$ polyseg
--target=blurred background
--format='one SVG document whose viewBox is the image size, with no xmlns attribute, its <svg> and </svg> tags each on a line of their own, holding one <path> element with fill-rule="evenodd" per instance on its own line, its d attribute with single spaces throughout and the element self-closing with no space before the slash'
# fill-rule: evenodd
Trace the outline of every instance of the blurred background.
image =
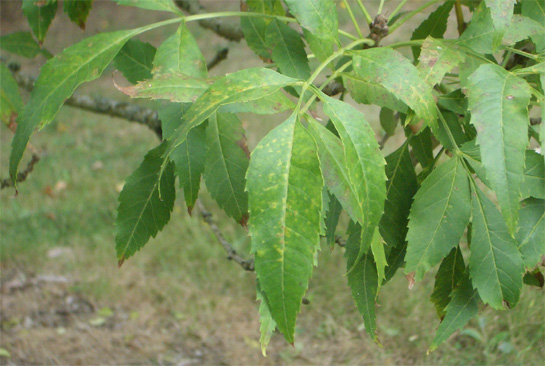
<svg viewBox="0 0 545 366">
<path fill-rule="evenodd" d="M 545 301 L 541 290 L 525 287 L 519 306 L 512 311 L 498 312 L 485 307 L 469 325 L 429 356 L 425 355 L 439 321 L 429 297 L 433 289 L 433 271 L 410 291 L 401 270 L 382 291 L 378 303 L 378 333 L 384 349 L 374 344 L 366 334 L 346 284 L 343 251 L 339 248 L 330 251 L 324 243 L 308 292 L 309 305 L 304 306 L 299 317 L 294 347 L 286 343 L 280 334 L 274 334 L 265 359 L 261 354 L 254 275 L 227 260 L 223 249 L 198 212 L 189 217 L 180 191 L 169 225 L 118 270 L 114 247 L 114 225 L 118 196 L 125 178 L 139 165 L 146 151 L 158 144 L 157 137 L 145 126 L 64 106 L 50 125 L 33 137 L 31 143 L 43 156 L 27 180 L 20 185 L 17 198 L 13 189 L 0 190 L 0 260 L 1 282 L 0 324 L 0 364 L 145 365 L 203 365 L 406 364 L 542 364 L 545 354 Z M 77 41 L 93 34 L 138 26 L 170 18 L 169 14 L 118 6 L 111 1 L 95 1 L 83 32 L 59 9 L 43 46 L 55 54 Z M 219 75 L 263 63 L 243 42 L 229 42 L 191 22 L 190 27 L 208 61 L 222 48 L 229 47 L 229 57 L 210 72 Z M 226 237 L 243 256 L 249 257 L 249 239 L 246 232 L 215 207 L 204 187 L 200 196 Z M 127 82 L 110 66 L 99 80 L 81 86 L 77 93 L 129 100 L 114 87 L 112 80 Z M 0 1 L 0 34 L 30 30 L 17 1 Z M 242 114 L 251 147 L 285 116 L 266 117 Z M 7 178 L 12 132 L 5 126 L 0 126 L 0 177 Z M 30 61 L 1 52 L 4 59 L 21 63 L 21 72 L 36 76 L 45 60 L 41 55 Z M 157 46 L 176 30 L 175 25 L 148 32 L 138 38 Z M 239 0 L 201 1 L 210 11 L 239 10 Z M 409 38 L 414 26 L 426 18 L 424 14 L 383 41 L 385 43 Z M 378 108 L 361 107 L 380 139 L 382 133 L 378 121 Z M 400 129 L 398 137 L 387 142 L 385 154 L 398 147 L 404 136 Z M 354 29 L 339 3 L 340 20 L 346 30 Z M 385 14 L 394 9 L 398 1 L 386 1 Z M 365 1 L 373 15 L 379 1 Z M 423 1 L 409 1 L 406 10 L 416 8 Z M 158 107 L 154 103 L 137 100 L 143 107 Z"/>
</svg>

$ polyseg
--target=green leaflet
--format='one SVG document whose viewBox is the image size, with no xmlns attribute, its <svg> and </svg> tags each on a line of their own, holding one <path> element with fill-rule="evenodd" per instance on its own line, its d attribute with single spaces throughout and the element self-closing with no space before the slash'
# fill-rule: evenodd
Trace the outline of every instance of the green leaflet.
<svg viewBox="0 0 545 366">
<path fill-rule="evenodd" d="M 267 25 L 272 21 L 268 18 L 248 17 L 241 17 L 240 20 L 241 27 L 248 45 L 257 55 L 266 60 L 270 60 L 271 56 L 269 48 L 265 39 Z M 285 11 L 280 0 L 267 1 L 255 0 L 248 0 L 246 2 L 248 10 L 265 14 L 280 15 L 285 15 Z"/>
<path fill-rule="evenodd" d="M 154 79 L 144 80 L 133 86 L 123 87 L 116 87 L 121 91 L 132 98 L 166 99 L 172 102 L 194 102 L 217 80 L 209 78 L 197 78 L 178 73 L 166 74 L 155 77 Z"/>
<path fill-rule="evenodd" d="M 442 38 L 447 28 L 448 18 L 455 1 L 453 0 L 447 0 L 447 1 L 430 14 L 427 19 L 422 22 L 414 31 L 411 37 L 411 40 L 415 40 L 424 39 L 428 37 L 438 38 Z M 420 48 L 416 47 L 411 47 L 415 61 L 420 56 Z"/>
<path fill-rule="evenodd" d="M 530 99 L 530 88 L 526 81 L 513 75 L 499 66 L 487 64 L 479 67 L 469 78 L 468 90 L 469 108 L 471 112 L 471 122 L 478 131 L 477 142 L 480 146 L 482 162 L 486 170 L 487 178 L 491 183 L 508 226 L 510 232 L 514 233 L 518 219 L 518 203 L 520 196 L 520 188 L 523 177 L 524 167 L 524 152 L 528 143 L 527 130 L 529 121 L 528 112 L 528 106 Z"/>
<path fill-rule="evenodd" d="M 500 43 L 504 33 L 503 31 L 498 31 L 494 26 L 491 14 L 490 9 L 486 7 L 483 1 L 478 8 L 473 13 L 471 21 L 466 29 L 455 44 L 464 46 L 470 48 L 478 53 L 485 54 L 493 53 Z"/>
<path fill-rule="evenodd" d="M 545 284 L 545 279 L 542 273 L 540 272 L 539 268 L 536 268 L 532 271 L 528 271 L 530 272 L 525 273 L 523 280 L 524 284 L 531 286 L 539 287 L 542 290 Z"/>
<path fill-rule="evenodd" d="M 384 202 L 386 198 L 386 188 L 385 184 L 386 178 L 384 168 L 385 162 L 375 138 L 374 132 L 362 113 L 345 102 L 320 94 L 320 97 L 324 104 L 324 113 L 329 116 L 340 136 L 344 150 L 348 175 L 352 187 L 352 193 L 357 197 L 358 207 L 357 217 L 363 228 L 364 233 L 373 233 L 381 218 L 384 208 Z M 359 256 L 363 255 L 368 242 L 362 241 Z"/>
<path fill-rule="evenodd" d="M 259 311 L 260 329 L 261 334 L 260 338 L 261 350 L 264 357 L 266 357 L 266 349 L 269 343 L 271 337 L 273 333 L 276 328 L 276 323 L 272 317 L 270 307 L 267 301 L 266 296 L 261 289 L 258 280 L 256 289 L 257 295 L 257 300 L 260 301 Z"/>
<path fill-rule="evenodd" d="M 507 46 L 513 45 L 518 42 L 527 38 L 540 37 L 544 37 L 545 29 L 545 25 L 542 24 L 528 17 L 523 16 L 515 14 L 512 19 L 512 22 L 509 27 L 506 31 L 504 36 L 502 40 L 502 44 Z"/>
<path fill-rule="evenodd" d="M 327 243 L 331 250 L 333 250 L 335 243 L 335 239 L 336 230 L 342 209 L 342 206 L 338 199 L 332 194 L 327 192 L 329 204 L 325 219 L 326 233 L 326 239 Z"/>
<path fill-rule="evenodd" d="M 42 6 L 38 6 L 35 0 L 22 0 L 22 10 L 34 34 L 41 45 L 44 40 L 49 27 L 56 14 L 57 8 L 57 1 L 52 1 Z"/>
<path fill-rule="evenodd" d="M 406 141 L 401 147 L 391 154 L 386 157 L 387 197 L 384 206 L 384 211 L 379 224 L 380 233 L 387 245 L 388 268 L 386 275 L 387 279 L 391 278 L 399 266 L 403 264 L 406 245 L 406 236 L 408 228 L 408 218 L 413 197 L 418 189 L 416 174 L 413 167 L 409 151 L 409 145 Z"/>
<path fill-rule="evenodd" d="M 451 298 L 452 298 L 445 310 L 446 313 L 444 318 L 438 328 L 432 343 L 429 348 L 428 353 L 433 352 L 440 344 L 446 340 L 456 331 L 461 328 L 473 317 L 478 313 L 478 306 L 479 296 L 476 290 L 474 290 L 468 273 L 466 273 L 460 281 L 460 285 L 452 292 Z"/>
<path fill-rule="evenodd" d="M 0 120 L 7 125 L 11 122 L 12 114 L 19 114 L 23 107 L 23 104 L 17 83 L 14 79 L 9 69 L 2 63 L 0 65 Z"/>
<path fill-rule="evenodd" d="M 430 299 L 432 303 L 434 303 L 438 317 L 442 319 L 445 315 L 445 309 L 449 303 L 452 291 L 455 289 L 463 276 L 466 268 L 460 248 L 458 246 L 452 249 L 450 253 L 444 258 L 435 277 L 435 283 L 433 292 Z"/>
<path fill-rule="evenodd" d="M 545 166 L 543 157 L 533 150 L 526 150 L 525 155 L 525 166 L 524 179 L 521 185 L 521 195 L 525 198 L 531 196 L 535 198 L 545 199 Z"/>
<path fill-rule="evenodd" d="M 248 166 L 249 154 L 243 127 L 236 114 L 216 113 L 210 117 L 206 131 L 206 144 L 207 148 L 204 178 L 209 192 L 223 210 L 236 221 L 245 226 L 248 219 L 248 196 L 244 189 L 246 181 L 245 177 Z"/>
<path fill-rule="evenodd" d="M 520 223 L 516 235 L 519 249 L 522 255 L 523 262 L 526 268 L 532 268 L 541 261 L 543 255 L 545 255 L 545 200 L 530 198 L 522 202 L 520 212 Z"/>
<path fill-rule="evenodd" d="M 378 280 L 378 290 L 381 286 L 386 277 L 385 274 L 385 268 L 388 266 L 385 254 L 385 250 L 383 242 L 381 236 L 380 236 L 378 227 L 376 227 L 373 237 L 371 241 L 371 250 L 376 264 Z"/>
<path fill-rule="evenodd" d="M 303 30 L 304 37 L 311 51 L 316 55 L 317 59 L 323 62 L 330 56 L 333 54 L 335 42 L 334 41 L 317 37 L 311 32 L 304 28 Z"/>
<path fill-rule="evenodd" d="M 437 104 L 441 109 L 447 110 L 452 112 L 458 114 L 464 115 L 467 111 L 467 100 L 465 94 L 462 93 L 461 89 L 457 89 L 449 94 L 444 94 L 439 96 Z"/>
<path fill-rule="evenodd" d="M 290 11 L 302 26 L 311 32 L 316 37 L 334 42 L 338 42 L 338 20 L 335 2 L 331 0 L 285 0 L 286 5 L 287 4 Z"/>
<path fill-rule="evenodd" d="M 351 221 L 348 228 L 348 237 L 345 256 L 347 259 L 347 278 L 350 289 L 357 308 L 363 318 L 366 332 L 376 343 L 380 344 L 377 333 L 375 305 L 376 307 L 376 299 L 378 295 L 378 281 L 377 268 L 371 255 L 367 253 L 357 263 L 356 260 L 361 247 L 362 235 L 361 226 Z M 371 238 L 363 238 L 367 241 L 371 241 Z"/>
<path fill-rule="evenodd" d="M 119 199 L 118 215 L 116 221 L 115 237 L 117 257 L 121 266 L 124 261 L 144 246 L 151 237 L 155 237 L 158 233 L 170 219 L 170 213 L 173 208 L 175 197 L 175 181 L 173 164 L 169 163 L 162 176 L 159 175 L 163 161 L 161 157 L 167 147 L 165 142 L 149 151 L 140 166 L 127 178 Z M 161 183 L 162 199 L 159 200 L 158 187 Z"/>
<path fill-rule="evenodd" d="M 164 41 L 158 49 L 154 60 L 152 74 L 156 77 L 160 75 L 175 73 L 179 73 L 198 78 L 204 78 L 208 76 L 205 59 L 201 52 L 197 43 L 185 24 L 181 24 L 176 33 Z"/>
<path fill-rule="evenodd" d="M 354 52 L 353 61 L 354 72 L 359 76 L 366 79 L 373 84 L 380 85 L 386 89 L 407 105 L 435 131 L 437 127 L 437 120 L 435 103 L 431 91 L 431 86 L 427 85 L 421 78 L 417 69 L 411 62 L 399 53 L 390 48 L 373 48 Z"/>
<path fill-rule="evenodd" d="M 199 194 L 201 176 L 205 168 L 206 146 L 206 122 L 189 131 L 187 138 L 171 156 L 171 160 L 175 163 L 175 173 L 179 178 L 180 187 L 183 189 L 184 196 L 188 212 L 191 213 Z M 159 110 L 159 116 L 162 122 L 163 139 L 168 139 L 174 131 L 181 124 L 183 115 L 189 107 L 188 105 L 182 105 L 178 103 L 170 103 Z"/>
<path fill-rule="evenodd" d="M 137 7 L 150 10 L 165 11 L 174 12 L 172 13 L 181 14 L 181 12 L 175 5 L 174 1 L 170 0 L 113 0 L 120 5 Z"/>
<path fill-rule="evenodd" d="M 455 145 L 459 146 L 464 143 L 467 142 L 467 138 L 462 128 L 460 120 L 456 114 L 450 111 L 440 110 L 439 112 L 443 116 L 445 123 L 441 121 L 437 132 L 436 137 L 446 149 L 454 151 L 455 149 L 450 138 L 450 134 L 453 137 Z"/>
<path fill-rule="evenodd" d="M 17 177 L 18 167 L 30 138 L 36 127 L 47 125 L 54 117 L 66 99 L 71 95 L 78 85 L 98 78 L 128 39 L 146 30 L 151 29 L 157 25 L 151 25 L 137 29 L 98 34 L 69 47 L 42 66 L 40 75 L 35 83 L 29 101 L 17 119 L 18 127 L 12 142 L 12 147 L 10 159 L 10 176 Z"/>
<path fill-rule="evenodd" d="M 544 126 L 541 126 L 539 138 L 540 138 L 541 149 L 541 153 L 545 158 L 545 130 Z M 542 99 L 540 103 L 541 109 L 541 115 L 542 121 L 545 121 L 545 99 Z M 545 88 L 545 74 L 541 74 L 543 75 L 540 75 L 540 82 L 542 86 L 542 89 Z"/>
<path fill-rule="evenodd" d="M 545 24 L 545 3 L 541 0 L 526 0 L 522 2 L 522 15 L 530 18 L 534 20 L 540 24 Z M 536 52 L 540 53 L 545 51 L 545 41 L 544 37 L 536 35 L 531 37 L 532 41 L 536 46 Z"/>
<path fill-rule="evenodd" d="M 415 281 L 421 280 L 426 272 L 445 257 L 459 242 L 469 221 L 471 213 L 471 200 L 468 179 L 461 161 L 455 157 L 442 164 L 428 176 L 415 196 L 409 218 L 409 227 L 407 237 L 408 242 L 405 273 L 415 272 Z"/>
<path fill-rule="evenodd" d="M 286 86 L 296 84 L 297 80 L 280 74 L 272 70 L 264 68 L 251 68 L 241 70 L 223 77 L 217 81 L 203 94 L 199 97 L 184 116 L 184 123 L 174 133 L 169 140 L 169 145 L 164 157 L 168 157 L 177 146 L 183 143 L 189 130 L 203 122 L 222 105 L 253 101 L 267 96 L 273 94 L 280 89 Z"/>
<path fill-rule="evenodd" d="M 281 89 L 260 99 L 239 103 L 235 103 L 224 105 L 219 108 L 219 112 L 232 113 L 244 113 L 267 114 L 275 114 L 290 109 L 295 109 L 295 103 L 285 95 Z"/>
<path fill-rule="evenodd" d="M 77 24 L 80 28 L 85 29 L 85 25 L 90 9 L 92 8 L 93 0 L 65 0 L 63 3 L 63 8 L 64 12 L 68 15 L 71 21 Z"/>
<path fill-rule="evenodd" d="M 247 189 L 249 196 L 250 220 L 250 233 L 252 240 L 252 252 L 255 256 L 255 264 L 256 274 L 269 303 L 272 316 L 288 342 L 294 343 L 295 320 L 311 275 L 314 256 L 319 246 L 320 225 L 322 206 L 322 180 L 315 143 L 312 137 L 302 126 L 294 114 L 283 123 L 268 133 L 253 151 L 247 175 Z"/>
<path fill-rule="evenodd" d="M 493 22 L 495 28 L 499 30 L 504 30 L 511 24 L 511 20 L 513 16 L 513 12 L 514 8 L 515 0 L 485 0 L 486 6 L 490 9 Z"/>
<path fill-rule="evenodd" d="M 496 309 L 505 309 L 505 304 L 509 307 L 514 307 L 519 299 L 524 268 L 520 252 L 517 248 L 517 243 L 510 235 L 502 217 L 494 205 L 478 188 L 473 198 L 473 212 L 472 235 L 469 264 L 470 272 L 473 284 L 477 289 L 482 300 Z"/>
<path fill-rule="evenodd" d="M 449 72 L 461 63 L 465 58 L 465 54 L 442 41 L 428 37 L 422 45 L 421 51 L 419 59 L 419 63 L 417 67 L 423 80 L 428 84 L 433 86 L 441 82 L 445 74 Z"/>
<path fill-rule="evenodd" d="M 140 81 L 152 78 L 152 64 L 156 51 L 155 47 L 148 43 L 143 42 L 136 39 L 129 39 L 114 59 L 113 64 L 125 77 L 130 83 L 135 84 Z"/>
<path fill-rule="evenodd" d="M 20 55 L 27 58 L 33 58 L 43 51 L 33 38 L 30 32 L 14 32 L 0 37 L 0 48 L 14 54 Z"/>
<path fill-rule="evenodd" d="M 391 136 L 395 135 L 395 131 L 398 125 L 398 117 L 396 116 L 394 111 L 386 107 L 381 108 L 379 117 L 381 126 L 387 135 Z"/>
<path fill-rule="evenodd" d="M 412 149 L 412 152 L 422 167 L 425 168 L 431 164 L 434 161 L 433 150 L 432 134 L 428 126 L 419 132 L 418 135 L 412 136 L 409 142 Z"/>
<path fill-rule="evenodd" d="M 265 33 L 265 38 L 268 48 L 272 49 L 272 59 L 277 65 L 282 74 L 299 79 L 305 80 L 310 77 L 310 70 L 304 44 L 298 32 L 287 25 L 274 18 L 267 27 Z"/>
</svg>

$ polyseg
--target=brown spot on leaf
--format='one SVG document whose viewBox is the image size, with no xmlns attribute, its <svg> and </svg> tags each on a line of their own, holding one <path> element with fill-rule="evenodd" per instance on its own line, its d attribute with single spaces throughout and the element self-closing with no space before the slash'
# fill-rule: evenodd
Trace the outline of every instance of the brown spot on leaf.
<svg viewBox="0 0 545 366">
<path fill-rule="evenodd" d="M 415 278 L 414 280 L 415 273 L 414 271 L 406 275 L 406 277 L 408 281 L 408 289 L 411 291 L 415 284 Z"/>
</svg>

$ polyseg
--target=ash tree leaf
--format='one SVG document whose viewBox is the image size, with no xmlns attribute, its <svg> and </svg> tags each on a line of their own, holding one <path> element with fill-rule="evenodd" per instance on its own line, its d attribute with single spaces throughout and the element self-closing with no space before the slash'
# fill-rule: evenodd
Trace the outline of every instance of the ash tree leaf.
<svg viewBox="0 0 545 366">
<path fill-rule="evenodd" d="M 382 239 L 379 233 L 378 227 L 376 227 L 373 237 L 371 241 L 371 251 L 373 255 L 374 260 L 376 264 L 378 280 L 378 290 L 381 286 L 386 277 L 385 274 L 385 268 L 388 266 L 386 258 L 384 244 Z"/>
<path fill-rule="evenodd" d="M 386 279 L 390 279 L 398 268 L 404 263 L 404 258 L 406 250 L 406 236 L 408 228 L 408 219 L 413 198 L 418 189 L 418 184 L 416 174 L 413 167 L 409 151 L 409 145 L 406 141 L 401 147 L 386 157 L 387 197 L 384 206 L 384 211 L 379 224 L 380 233 L 387 245 L 387 259 L 388 267 L 386 273 Z"/>
<path fill-rule="evenodd" d="M 260 331 L 261 335 L 260 338 L 261 350 L 264 357 L 266 357 L 266 350 L 269 343 L 271 337 L 276 328 L 276 323 L 272 317 L 270 307 L 267 301 L 266 296 L 262 290 L 258 281 L 257 284 L 257 300 L 260 301 L 259 311 Z"/>
<path fill-rule="evenodd" d="M 338 42 L 338 20 L 335 2 L 332 0 L 284 0 L 290 11 L 295 17 L 303 28 L 305 28 L 318 38 L 332 41 L 333 42 Z"/>
<path fill-rule="evenodd" d="M 379 283 L 378 279 L 377 268 L 370 253 L 365 254 L 360 260 L 356 262 L 361 245 L 362 237 L 362 230 L 360 225 L 351 221 L 348 228 L 348 238 L 346 243 L 347 273 L 346 277 L 354 300 L 357 308 L 363 318 L 366 332 L 376 343 L 380 344 L 377 333 L 375 305 L 378 293 Z M 363 238 L 367 241 L 371 241 L 371 238 Z"/>
<path fill-rule="evenodd" d="M 485 0 L 486 6 L 490 9 L 493 22 L 495 28 L 499 30 L 504 30 L 511 24 L 511 20 L 513 15 L 515 0 Z"/>
<path fill-rule="evenodd" d="M 417 67 L 423 80 L 428 84 L 433 86 L 441 82 L 446 73 L 450 72 L 452 70 L 462 62 L 464 61 L 465 55 L 464 53 L 452 47 L 446 43 L 440 40 L 431 38 L 428 37 L 422 45 L 418 66 Z"/>
<path fill-rule="evenodd" d="M 180 186 L 183 190 L 185 202 L 190 215 L 197 199 L 200 187 L 201 176 L 203 175 L 205 167 L 206 151 L 206 130 L 207 124 L 204 123 L 189 131 L 187 138 L 171 156 L 171 160 L 175 163 L 175 173 L 179 178 L 179 182 Z M 181 124 L 183 115 L 190 106 L 177 103 L 170 103 L 159 110 L 159 114 L 162 124 L 163 138 L 168 139 L 174 131 Z"/>
<path fill-rule="evenodd" d="M 22 10 L 34 34 L 38 40 L 40 45 L 42 44 L 44 40 L 49 27 L 56 14 L 57 8 L 57 1 L 52 1 L 41 6 L 38 5 L 36 0 L 22 0 Z"/>
<path fill-rule="evenodd" d="M 381 218 L 384 208 L 384 202 L 386 198 L 386 178 L 384 168 L 385 162 L 372 129 L 362 113 L 345 102 L 329 97 L 321 93 L 320 98 L 324 104 L 324 113 L 329 116 L 341 139 L 344 150 L 349 181 L 352 187 L 352 193 L 356 196 L 358 205 L 356 214 L 357 220 L 362 226 L 365 237 L 368 231 L 372 235 Z M 370 243 L 363 241 L 359 255 L 360 257 L 365 253 L 365 249 Z"/>
<path fill-rule="evenodd" d="M 528 140 L 527 133 L 529 120 L 528 113 L 528 105 L 530 101 L 530 88 L 526 81 L 515 76 L 498 65 L 487 64 L 479 67 L 469 78 L 468 90 L 469 108 L 471 112 L 471 122 L 477 130 L 477 142 L 480 147 L 482 162 L 486 170 L 487 179 L 491 182 L 510 232 L 513 233 L 517 225 L 520 191 L 524 170 L 524 155 Z"/>
<path fill-rule="evenodd" d="M 509 27 L 506 31 L 504 36 L 502 40 L 502 45 L 512 45 L 516 43 L 525 39 L 529 38 L 539 37 L 544 38 L 545 29 L 545 25 L 538 22 L 528 17 L 515 14 Z"/>
<path fill-rule="evenodd" d="M 253 151 L 247 175 L 247 189 L 249 197 L 250 219 L 249 224 L 257 278 L 268 300 L 272 317 L 288 342 L 293 343 L 294 337 L 296 316 L 300 309 L 302 299 L 307 289 L 315 254 L 319 246 L 320 224 L 322 208 L 322 190 L 323 184 L 315 142 L 297 119 L 297 114 L 293 114 L 283 123 L 268 133 Z"/>
<path fill-rule="evenodd" d="M 532 268 L 541 261 L 543 255 L 545 255 L 545 200 L 541 199 L 530 198 L 522 201 L 520 212 L 520 223 L 516 234 L 516 238 L 520 252 L 521 252 L 523 261 L 526 268 Z"/>
<path fill-rule="evenodd" d="M 185 24 L 181 24 L 177 31 L 160 45 L 153 61 L 153 68 L 152 72 L 155 77 L 166 74 L 177 73 L 183 74 L 197 78 L 204 78 L 208 76 L 205 60 L 195 39 Z"/>
<path fill-rule="evenodd" d="M 438 346 L 446 340 L 456 331 L 464 327 L 466 323 L 478 313 L 479 294 L 473 289 L 473 285 L 467 272 L 460 281 L 460 285 L 452 292 L 451 299 L 445 310 L 445 316 L 438 328 L 432 343 L 429 348 L 428 353 L 432 352 L 437 349 Z"/>
<path fill-rule="evenodd" d="M 175 73 L 171 74 L 166 74 L 158 76 L 152 79 L 142 81 L 133 86 L 124 87 L 116 86 L 120 91 L 132 98 L 164 99 L 173 102 L 187 103 L 196 101 L 216 80 L 209 78 L 192 77 L 185 74 Z"/>
<path fill-rule="evenodd" d="M 150 150 L 139 167 L 127 178 L 119 199 L 118 215 L 116 221 L 115 239 L 117 256 L 120 266 L 127 259 L 144 246 L 151 237 L 155 237 L 164 226 L 169 221 L 175 198 L 175 188 L 174 165 L 170 162 L 161 177 L 160 172 L 163 161 L 161 157 L 167 147 L 165 142 L 155 148 Z M 162 199 L 159 198 L 158 188 L 161 183 Z"/>
<path fill-rule="evenodd" d="M 545 24 L 545 3 L 541 0 L 526 0 L 522 2 L 522 7 L 521 11 L 522 15 L 530 18 L 534 20 L 540 24 Z M 536 52 L 541 53 L 545 50 L 545 38 L 539 35 L 535 35 L 530 38 L 536 47 Z"/>
<path fill-rule="evenodd" d="M 93 0 L 65 0 L 63 3 L 63 11 L 67 14 L 71 21 L 78 25 L 81 29 L 85 30 L 85 23 L 91 8 L 92 8 Z"/>
<path fill-rule="evenodd" d="M 514 307 L 519 299 L 524 271 L 524 265 L 516 241 L 512 238 L 502 217 L 494 205 L 478 188 L 473 198 L 473 216 L 469 265 L 472 282 L 477 289 L 482 300 L 495 309 L 504 309 L 504 303 L 509 307 Z"/>
<path fill-rule="evenodd" d="M 276 114 L 283 111 L 296 108 L 292 100 L 285 95 L 281 89 L 271 94 L 257 100 L 239 103 L 235 103 L 224 105 L 219 108 L 219 112 L 232 113 L 244 113 L 267 114 Z"/>
<path fill-rule="evenodd" d="M 398 118 L 393 110 L 386 107 L 381 108 L 379 117 L 381 126 L 388 136 L 392 136 L 395 135 L 395 130 L 398 124 Z"/>
<path fill-rule="evenodd" d="M 445 308 L 449 305 L 451 293 L 455 290 L 463 276 L 466 268 L 460 248 L 457 246 L 444 258 L 435 277 L 434 289 L 430 299 L 434 304 L 438 316 L 442 319 L 446 315 Z"/>
<path fill-rule="evenodd" d="M 152 78 L 152 64 L 156 51 L 155 47 L 148 43 L 140 41 L 136 39 L 129 39 L 114 59 L 113 62 L 114 67 L 120 71 L 130 83 L 135 84 L 140 81 Z"/>
<path fill-rule="evenodd" d="M 438 167 L 428 176 L 415 196 L 409 218 L 409 227 L 407 237 L 408 242 L 405 273 L 415 272 L 415 281 L 421 280 L 427 271 L 449 254 L 451 250 L 457 246 L 469 222 L 471 211 L 471 199 L 468 179 L 462 163 L 459 159 L 453 158 Z"/>
<path fill-rule="evenodd" d="M 414 136 L 408 141 L 412 149 L 412 152 L 422 167 L 422 168 L 426 168 L 432 163 L 434 159 L 433 152 L 433 147 L 432 134 L 429 128 L 425 127 L 419 134 Z"/>
<path fill-rule="evenodd" d="M 303 34 L 306 41 L 311 51 L 316 55 L 317 59 L 323 62 L 330 56 L 333 54 L 335 42 L 331 40 L 317 37 L 311 32 L 304 28 L 303 29 Z"/>
<path fill-rule="evenodd" d="M 14 32 L 0 37 L 0 48 L 5 50 L 11 53 L 16 54 L 22 56 L 26 58 L 33 58 L 42 52 L 42 50 L 36 41 L 35 41 L 30 32 Z"/>
<path fill-rule="evenodd" d="M 441 110 L 437 113 L 441 113 L 445 121 L 445 124 L 440 122 L 436 137 L 446 149 L 454 151 L 455 149 L 449 135 L 452 135 L 455 145 L 459 146 L 467 142 L 467 138 L 463 130 L 459 117 L 454 113 L 450 111 Z"/>
<path fill-rule="evenodd" d="M 525 155 L 525 166 L 524 179 L 521 185 L 521 195 L 525 198 L 531 196 L 535 198 L 545 199 L 545 163 L 542 156 L 541 156 L 533 150 L 526 150 Z"/>
<path fill-rule="evenodd" d="M 431 91 L 431 86 L 427 85 L 421 78 L 417 69 L 411 62 L 399 53 L 390 48 L 373 48 L 354 52 L 353 61 L 354 72 L 360 77 L 365 79 L 372 83 L 383 87 L 412 109 L 422 120 L 435 131 L 437 127 L 437 119 L 435 103 Z"/>
<path fill-rule="evenodd" d="M 483 1 L 478 8 L 473 13 L 472 19 L 468 26 L 456 42 L 455 44 L 467 47 L 481 54 L 489 54 L 494 52 L 500 43 L 504 33 L 503 31 L 499 31 L 495 28 L 490 10 Z"/>
<path fill-rule="evenodd" d="M 298 32 L 287 25 L 274 18 L 267 27 L 265 33 L 265 38 L 267 45 L 272 51 L 272 59 L 277 65 L 282 74 L 292 77 L 305 80 L 310 77 L 310 70 L 304 44 Z"/>
<path fill-rule="evenodd" d="M 425 39 L 429 37 L 438 38 L 442 38 L 446 30 L 450 12 L 455 2 L 454 0 L 447 0 L 433 12 L 429 14 L 428 18 L 421 23 L 414 31 L 411 37 L 411 40 L 416 40 Z M 420 53 L 420 48 L 416 47 L 412 47 L 413 57 L 418 60 Z"/>
<path fill-rule="evenodd" d="M 127 6 L 132 6 L 144 9 L 151 10 L 163 11 L 167 11 L 178 14 L 181 14 L 181 11 L 178 9 L 173 0 L 113 0 L 120 5 Z"/>
<path fill-rule="evenodd" d="M 9 69 L 2 63 L 0 66 L 0 118 L 6 125 L 10 123 L 13 114 L 19 114 L 24 106 L 19 92 L 19 88 Z"/>
<path fill-rule="evenodd" d="M 47 125 L 54 117 L 67 98 L 71 96 L 78 85 L 98 78 L 123 46 L 127 40 L 149 28 L 149 26 L 136 29 L 98 34 L 69 47 L 42 66 L 40 75 L 36 81 L 29 101 L 17 119 L 18 127 L 12 142 L 12 147 L 10 159 L 10 176 L 17 177 L 18 167 L 28 143 L 36 127 Z"/>
<path fill-rule="evenodd" d="M 265 60 L 269 60 L 271 56 L 270 50 L 265 38 L 267 25 L 271 22 L 272 19 L 256 17 L 241 17 L 240 20 L 241 27 L 248 45 L 258 56 Z M 271 1 L 251 0 L 247 0 L 246 4 L 249 11 L 272 15 L 285 15 L 285 11 L 280 1 L 278 0 Z"/>
<path fill-rule="evenodd" d="M 327 192 L 328 198 L 329 203 L 327 213 L 325 217 L 326 235 L 326 241 L 329 246 L 332 251 L 335 244 L 335 239 L 336 230 L 342 210 L 342 206 L 338 199 L 331 193 Z"/>
<path fill-rule="evenodd" d="M 245 188 L 246 181 L 245 177 L 248 166 L 249 152 L 246 143 L 246 139 L 241 122 L 235 114 L 215 113 L 208 120 L 208 126 L 206 130 L 206 159 L 204 177 L 208 191 L 218 204 L 229 216 L 245 227 L 248 219 L 248 197 Z"/>
</svg>

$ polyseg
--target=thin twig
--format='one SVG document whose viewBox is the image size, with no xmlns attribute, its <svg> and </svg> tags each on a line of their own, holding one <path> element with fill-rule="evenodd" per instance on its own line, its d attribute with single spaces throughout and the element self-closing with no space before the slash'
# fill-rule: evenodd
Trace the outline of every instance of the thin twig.
<svg viewBox="0 0 545 366">
<path fill-rule="evenodd" d="M 39 155 L 34 153 L 31 159 L 27 165 L 26 169 L 23 171 L 18 173 L 16 181 L 18 183 L 25 181 L 34 168 L 34 166 L 40 159 Z M 9 178 L 1 179 L 0 184 L 0 189 L 2 189 L 10 187 L 14 187 L 14 183 L 11 177 Z"/>
</svg>

